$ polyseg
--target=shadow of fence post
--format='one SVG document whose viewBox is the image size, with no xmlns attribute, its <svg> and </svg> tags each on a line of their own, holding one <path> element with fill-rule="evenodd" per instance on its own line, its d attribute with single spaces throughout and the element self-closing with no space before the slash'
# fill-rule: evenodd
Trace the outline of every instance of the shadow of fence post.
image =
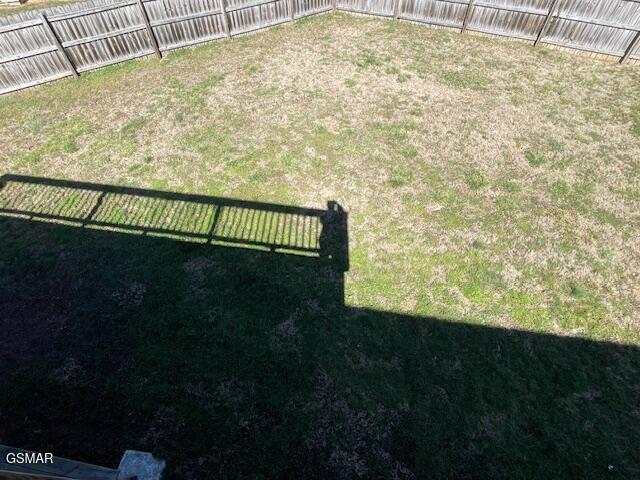
<svg viewBox="0 0 640 480">
<path fill-rule="evenodd" d="M 348 221 L 348 214 L 339 203 L 330 200 L 327 204 L 327 209 L 321 218 L 321 221 L 323 226 L 319 241 L 320 245 L 320 256 L 331 260 L 333 267 L 340 272 L 345 272 L 349 270 Z"/>
</svg>

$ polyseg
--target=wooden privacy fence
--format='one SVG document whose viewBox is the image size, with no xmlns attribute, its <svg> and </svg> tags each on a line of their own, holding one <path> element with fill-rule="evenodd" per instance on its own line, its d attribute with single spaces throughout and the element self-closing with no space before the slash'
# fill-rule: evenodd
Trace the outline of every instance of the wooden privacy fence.
<svg viewBox="0 0 640 480">
<path fill-rule="evenodd" d="M 314 14 L 335 10 L 367 14 L 497 35 L 532 41 L 536 45 L 543 43 L 620 57 L 622 61 L 640 58 L 640 0 L 93 0 L 38 11 L 30 11 L 7 17 L 0 17 L 0 94 L 6 93 L 135 58 L 154 54 L 159 57 L 165 51 L 250 32 Z"/>
</svg>

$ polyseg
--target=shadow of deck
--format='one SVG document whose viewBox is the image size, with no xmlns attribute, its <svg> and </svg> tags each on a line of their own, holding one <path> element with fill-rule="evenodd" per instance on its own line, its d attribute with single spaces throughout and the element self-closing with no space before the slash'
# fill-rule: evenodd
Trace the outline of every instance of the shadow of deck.
<svg viewBox="0 0 640 480">
<path fill-rule="evenodd" d="M 127 447 L 150 451 L 168 460 L 168 478 L 232 478 L 261 475 L 268 478 L 632 478 L 640 473 L 639 383 L 640 353 L 638 347 L 524 332 L 351 307 L 344 304 L 344 275 L 348 268 L 347 216 L 335 202 L 324 210 L 28 177 L 4 176 L 0 192 L 0 442 L 112 467 Z"/>
</svg>

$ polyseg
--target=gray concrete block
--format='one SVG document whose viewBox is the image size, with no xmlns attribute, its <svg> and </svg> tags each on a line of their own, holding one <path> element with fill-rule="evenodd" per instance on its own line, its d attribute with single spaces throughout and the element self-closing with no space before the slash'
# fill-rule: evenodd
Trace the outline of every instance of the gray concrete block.
<svg viewBox="0 0 640 480">
<path fill-rule="evenodd" d="M 160 480 L 165 466 L 165 461 L 156 458 L 150 453 L 131 450 L 126 450 L 118 468 L 119 473 L 118 480 L 127 480 L 131 479 L 142 480 Z"/>
</svg>

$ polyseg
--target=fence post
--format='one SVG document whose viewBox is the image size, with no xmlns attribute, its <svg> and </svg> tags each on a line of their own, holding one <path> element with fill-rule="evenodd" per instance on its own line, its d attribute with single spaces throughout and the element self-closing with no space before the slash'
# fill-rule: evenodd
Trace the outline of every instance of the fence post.
<svg viewBox="0 0 640 480">
<path fill-rule="evenodd" d="M 467 29 L 468 24 L 473 14 L 474 0 L 469 0 L 468 7 L 465 13 L 465 17 L 464 18 L 461 33 L 464 33 Z"/>
<path fill-rule="evenodd" d="M 51 41 L 53 41 L 56 46 L 57 50 L 61 53 L 67 66 L 72 73 L 76 77 L 80 77 L 66 50 L 64 48 L 60 40 L 53 29 L 48 19 L 44 13 L 40 13 L 40 18 L 42 22 L 43 27 L 47 33 Z"/>
<path fill-rule="evenodd" d="M 396 0 L 394 3 L 394 19 L 397 21 L 401 12 L 402 2 L 402 0 Z"/>
<path fill-rule="evenodd" d="M 551 0 L 551 2 L 548 13 L 538 34 L 534 43 L 534 46 L 538 46 L 538 45 L 546 33 L 552 17 L 556 10 L 557 0 Z"/>
<path fill-rule="evenodd" d="M 222 20 L 225 33 L 227 37 L 231 37 L 231 32 L 230 28 L 229 21 L 226 9 L 226 1 L 224 0 L 220 0 Z"/>
<path fill-rule="evenodd" d="M 332 0 L 332 8 L 334 12 L 337 10 L 337 0 Z"/>
<path fill-rule="evenodd" d="M 290 12 L 290 22 L 293 22 L 295 18 L 295 0 L 290 0 L 288 1 Z"/>
<path fill-rule="evenodd" d="M 146 11 L 142 0 L 137 0 L 138 5 L 141 17 L 145 26 L 150 42 L 155 52 L 157 58 L 161 59 L 162 57 L 157 41 L 154 34 Z"/>
<path fill-rule="evenodd" d="M 622 58 L 620 59 L 620 63 L 624 63 L 627 62 L 631 54 L 640 43 L 640 31 L 638 31 L 626 51 Z"/>
</svg>

